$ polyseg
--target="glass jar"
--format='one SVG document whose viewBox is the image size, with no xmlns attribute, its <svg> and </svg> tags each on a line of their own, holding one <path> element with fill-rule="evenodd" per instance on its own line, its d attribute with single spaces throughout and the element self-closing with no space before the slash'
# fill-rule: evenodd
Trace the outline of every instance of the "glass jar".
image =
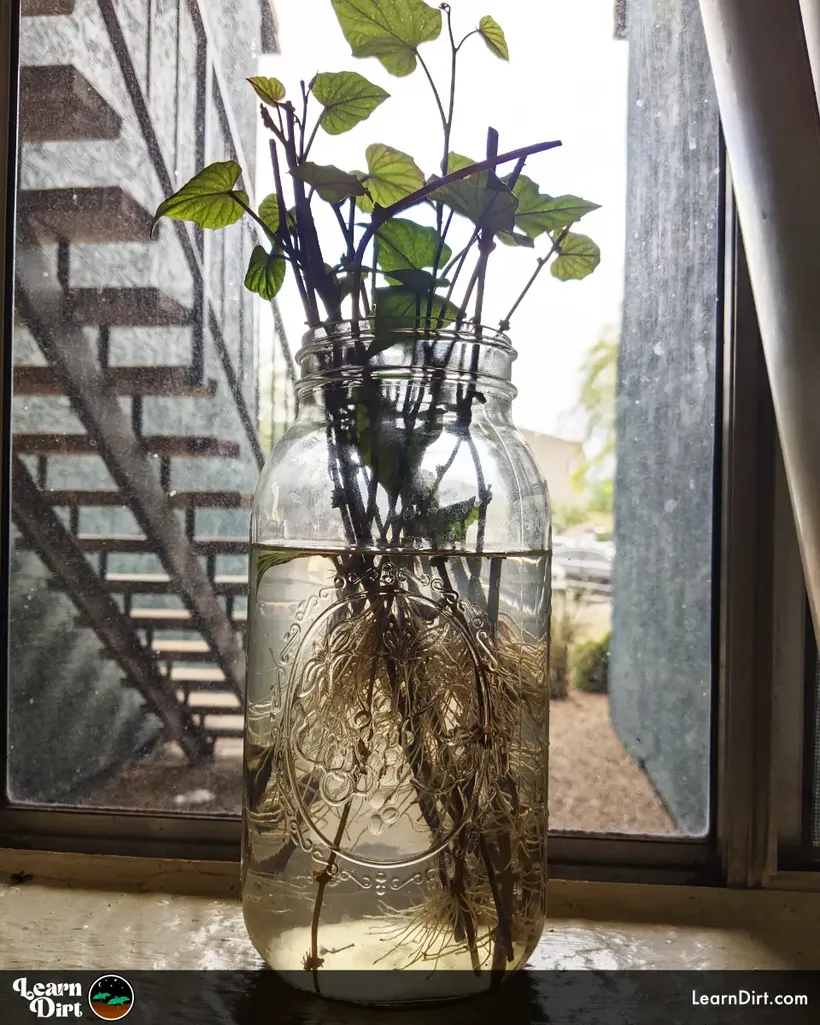
<svg viewBox="0 0 820 1025">
<path fill-rule="evenodd" d="M 308 333 L 300 353 L 297 420 L 275 446 L 260 477 L 254 501 L 248 632 L 242 898 L 248 934 L 265 962 L 297 986 L 334 996 L 386 1003 L 455 997 L 480 989 L 524 966 L 541 936 L 545 918 L 546 884 L 550 521 L 547 488 L 511 415 L 513 350 L 506 337 L 484 329 L 441 330 L 428 337 L 395 329 L 375 337 L 366 321 Z"/>
</svg>

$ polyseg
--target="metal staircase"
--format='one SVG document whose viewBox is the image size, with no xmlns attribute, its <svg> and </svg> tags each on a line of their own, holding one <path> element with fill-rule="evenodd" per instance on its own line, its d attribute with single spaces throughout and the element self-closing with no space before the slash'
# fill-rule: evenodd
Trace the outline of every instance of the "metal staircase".
<svg viewBox="0 0 820 1025">
<path fill-rule="evenodd" d="M 257 468 L 263 460 L 255 423 L 223 334 L 218 308 L 209 295 L 207 252 L 201 233 L 177 221 L 173 226 L 192 277 L 193 301 L 189 307 L 154 285 L 76 286 L 71 272 L 75 246 L 150 246 L 151 212 L 128 191 L 128 184 L 26 189 L 18 193 L 15 325 L 29 332 L 45 360 L 13 366 L 14 401 L 69 398 L 72 422 L 83 430 L 19 429 L 13 436 L 13 515 L 22 547 L 35 551 L 51 573 L 50 586 L 68 594 L 78 609 L 77 626 L 97 632 L 103 657 L 117 661 L 127 686 L 139 690 L 145 709 L 160 716 L 167 740 L 178 745 L 192 763 L 212 757 L 221 741 L 242 736 L 246 573 L 219 572 L 219 559 L 247 556 L 247 537 L 198 535 L 198 510 L 250 510 L 250 490 L 175 489 L 176 462 L 249 459 Z M 112 2 L 98 0 L 99 11 L 134 110 L 115 110 L 88 79 L 71 65 L 23 67 L 21 82 L 21 139 L 23 160 L 27 144 L 117 140 L 125 122 L 137 123 L 164 193 L 171 177 Z M 145 399 L 154 402 L 232 403 L 237 427 L 234 437 L 145 430 Z M 188 332 L 190 361 L 132 365 L 112 360 L 112 333 L 123 327 Z M 205 22 L 196 0 L 185 0 L 199 31 L 199 110 L 213 102 L 230 153 L 238 155 L 219 81 Z M 101 459 L 110 482 L 104 486 L 66 486 L 66 469 L 84 457 Z M 74 0 L 23 0 L 23 17 L 65 16 L 75 10 Z M 161 564 L 157 569 L 110 569 L 111 560 L 126 557 Z M 124 533 L 113 525 L 117 508 L 131 512 L 140 532 Z M 205 339 L 213 345 L 218 376 L 206 377 Z M 83 530 L 83 519 L 94 517 L 94 530 Z M 106 516 L 110 509 L 112 527 L 99 529 Z"/>
</svg>

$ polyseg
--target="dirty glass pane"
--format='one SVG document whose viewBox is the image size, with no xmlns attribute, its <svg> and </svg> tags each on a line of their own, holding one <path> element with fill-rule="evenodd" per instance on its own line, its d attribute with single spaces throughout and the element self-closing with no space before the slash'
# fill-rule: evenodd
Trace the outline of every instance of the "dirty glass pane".
<svg viewBox="0 0 820 1025">
<path fill-rule="evenodd" d="M 22 8 L 19 185 L 17 209 L 13 427 L 13 548 L 11 560 L 10 796 L 15 802 L 232 815 L 239 811 L 243 642 L 249 502 L 261 459 L 294 416 L 293 361 L 304 321 L 297 294 L 282 290 L 277 310 L 255 303 L 241 285 L 255 239 L 247 226 L 206 234 L 180 222 L 163 221 L 150 239 L 151 215 L 158 202 L 209 161 L 237 159 L 258 198 L 273 190 L 266 143 L 247 76 L 273 74 L 297 90 L 299 77 L 350 67 L 385 87 L 392 99 L 347 136 L 317 136 L 317 161 L 362 167 L 366 146 L 377 140 L 412 154 L 422 167 L 434 169 L 441 157 L 434 110 L 420 80 L 392 80 L 375 61 L 355 63 L 321 0 L 24 0 Z M 550 486 L 555 522 L 550 794 L 554 830 L 699 835 L 706 831 L 712 666 L 712 544 L 719 177 L 717 119 L 696 0 L 548 0 L 535 4 L 488 2 L 485 10 L 503 24 L 512 54 L 509 66 L 476 49 L 462 62 L 455 150 L 480 153 L 491 123 L 507 148 L 558 138 L 563 147 L 539 157 L 531 172 L 550 195 L 578 194 L 601 205 L 582 227 L 602 248 L 602 266 L 586 281 L 563 283 L 543 275 L 514 322 L 516 417 Z M 500 320 L 531 271 L 532 253 L 503 252 L 485 300 L 492 319 Z M 472 26 L 471 5 L 453 3 L 454 16 Z M 486 90 L 488 67 L 500 88 Z"/>
</svg>

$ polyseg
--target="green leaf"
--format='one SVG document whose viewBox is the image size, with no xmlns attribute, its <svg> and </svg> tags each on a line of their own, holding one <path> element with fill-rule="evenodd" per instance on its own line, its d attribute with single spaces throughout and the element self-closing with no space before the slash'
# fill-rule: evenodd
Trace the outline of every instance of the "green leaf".
<svg viewBox="0 0 820 1025">
<path fill-rule="evenodd" d="M 587 236 L 569 233 L 565 238 L 560 247 L 560 255 L 552 262 L 551 271 L 554 277 L 562 281 L 583 279 L 594 271 L 600 262 L 600 248 Z"/>
<path fill-rule="evenodd" d="M 256 583 L 257 589 L 261 584 L 262 580 L 266 572 L 273 567 L 288 563 L 297 557 L 297 553 L 293 553 L 280 551 L 257 551 L 255 559 Z"/>
<path fill-rule="evenodd" d="M 366 119 L 389 95 L 386 91 L 355 72 L 320 73 L 314 79 L 311 87 L 313 94 L 320 104 L 325 108 L 320 121 L 321 126 L 329 135 L 337 135 L 348 131 L 360 122 Z"/>
<path fill-rule="evenodd" d="M 560 230 L 571 225 L 593 210 L 598 209 L 597 205 L 573 196 L 563 196 L 555 198 L 541 193 L 538 185 L 525 175 L 521 174 L 513 187 L 513 193 L 519 201 L 515 216 L 515 225 L 530 237 L 535 238 L 547 231 Z"/>
<path fill-rule="evenodd" d="M 158 206 L 151 228 L 152 233 L 159 219 L 164 216 L 174 219 L 194 221 L 202 229 L 219 229 L 235 223 L 243 216 L 244 211 L 238 200 L 248 205 L 248 196 L 243 190 L 232 190 L 242 172 L 240 165 L 233 161 L 214 163 L 205 168 Z"/>
<path fill-rule="evenodd" d="M 570 226 L 592 211 L 600 209 L 600 205 L 593 203 L 572 195 L 563 195 L 552 199 L 544 212 L 551 218 L 550 230 L 558 230 Z"/>
<path fill-rule="evenodd" d="M 466 533 L 470 526 L 478 520 L 479 511 L 474 497 L 464 501 L 439 508 L 430 517 L 434 543 L 438 545 L 449 543 L 463 543 L 466 538 Z"/>
<path fill-rule="evenodd" d="M 424 174 L 409 155 L 384 144 L 373 144 L 366 149 L 368 173 L 365 179 L 366 188 L 372 202 L 386 208 L 405 198 L 423 187 L 425 183 Z"/>
<path fill-rule="evenodd" d="M 320 165 L 310 162 L 304 162 L 292 172 L 304 182 L 315 189 L 323 200 L 332 204 L 338 204 L 351 197 L 364 195 L 366 191 L 360 180 L 352 174 L 343 171 L 332 165 Z"/>
<path fill-rule="evenodd" d="M 343 32 L 356 58 L 377 57 L 387 71 L 397 77 L 407 76 L 415 70 L 417 63 L 416 49 L 422 43 L 436 39 L 441 32 L 442 22 L 441 12 L 420 0 L 332 0 L 333 7 Z"/>
<path fill-rule="evenodd" d="M 376 249 L 376 261 L 379 268 L 384 271 L 418 270 L 422 268 L 434 266 L 441 239 L 435 228 L 422 226 L 410 220 L 396 217 L 385 222 L 378 230 L 375 241 Z M 453 255 L 450 247 L 444 244 L 441 250 L 439 267 L 445 266 Z M 395 274 L 391 276 L 399 280 Z"/>
<path fill-rule="evenodd" d="M 286 265 L 283 253 L 276 247 L 270 254 L 259 244 L 253 250 L 244 282 L 245 287 L 268 301 L 274 298 L 282 287 L 286 271 Z"/>
<path fill-rule="evenodd" d="M 502 232 L 513 233 L 517 201 L 515 194 L 491 171 L 481 171 L 437 189 L 428 197 L 433 201 L 442 202 L 475 224 L 495 234 Z M 448 174 L 463 169 L 476 162 L 452 152 L 448 159 Z"/>
<path fill-rule="evenodd" d="M 258 210 L 258 215 L 271 235 L 275 235 L 278 230 L 280 222 L 280 213 L 278 197 L 274 194 L 269 194 L 260 204 Z"/>
<path fill-rule="evenodd" d="M 486 16 L 481 18 L 478 31 L 493 54 L 503 60 L 509 61 L 509 52 L 505 36 L 503 31 L 496 21 L 491 16 Z"/>
<path fill-rule="evenodd" d="M 284 99 L 286 92 L 285 86 L 279 80 L 275 78 L 260 76 L 256 76 L 247 79 L 260 99 L 269 106 L 274 106 Z"/>
<path fill-rule="evenodd" d="M 375 289 L 375 306 L 373 318 L 374 341 L 369 346 L 367 355 L 371 357 L 396 344 L 413 341 L 422 336 L 429 336 L 456 320 L 459 313 L 458 308 L 443 297 L 426 292 L 403 286 Z M 431 311 L 428 317 L 428 305 Z"/>
</svg>

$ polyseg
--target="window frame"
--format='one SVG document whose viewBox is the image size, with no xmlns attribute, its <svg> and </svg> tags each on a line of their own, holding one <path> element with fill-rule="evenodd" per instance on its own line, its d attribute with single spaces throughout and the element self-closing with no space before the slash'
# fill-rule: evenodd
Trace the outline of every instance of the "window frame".
<svg viewBox="0 0 820 1025">
<path fill-rule="evenodd" d="M 721 250 L 725 286 L 718 305 L 718 375 L 716 404 L 713 608 L 713 727 L 711 829 L 707 839 L 550 832 L 550 874 L 562 878 L 742 886 L 820 887 L 820 874 L 778 871 L 774 792 L 775 778 L 773 708 L 787 693 L 776 689 L 785 672 L 772 651 L 776 629 L 772 575 L 776 552 L 788 530 L 788 517 L 775 517 L 775 428 L 761 345 L 727 172 L 722 169 L 720 192 L 726 218 Z M 10 806 L 5 797 L 7 756 L 6 711 L 6 664 L 0 680 L 0 847 L 102 854 L 123 854 L 238 862 L 242 824 L 235 818 Z M 16 180 L 17 38 L 21 0 L 0 4 L 0 66 L 9 70 L 0 77 L 0 229 L 4 243 L 0 256 L 4 285 L 0 298 L 0 354 L 4 376 L 0 407 L 3 435 L 0 533 L 3 580 L 7 573 L 9 554 L 9 404 L 11 373 L 12 288 L 5 273 L 13 258 L 13 220 Z M 7 609 L 4 595 L 1 635 L 7 653 Z"/>
</svg>

